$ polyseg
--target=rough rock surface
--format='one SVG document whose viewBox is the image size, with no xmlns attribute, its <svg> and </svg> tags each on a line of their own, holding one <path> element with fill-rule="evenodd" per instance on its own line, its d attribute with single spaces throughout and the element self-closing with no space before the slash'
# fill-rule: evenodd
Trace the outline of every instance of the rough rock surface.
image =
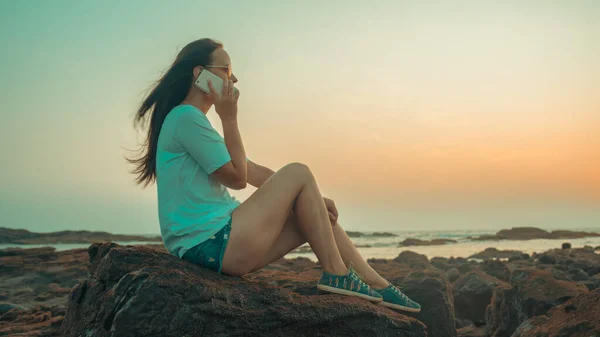
<svg viewBox="0 0 600 337">
<path fill-rule="evenodd" d="M 52 336 L 62 336 L 59 331 L 61 324 L 62 324 L 66 309 L 64 305 L 58 306 L 50 306 L 40 305 L 29 309 L 23 310 L 13 309 L 0 316 L 0 336 L 19 336 L 23 337 Z"/>
<path fill-rule="evenodd" d="M 456 336 L 456 330 L 452 289 L 443 272 L 437 270 L 430 264 L 425 256 L 413 252 L 405 251 L 392 261 L 372 259 L 368 260 L 373 268 L 385 278 L 398 287 L 411 298 L 422 305 L 422 312 L 411 315 L 427 325 L 427 332 L 429 336 L 445 336 L 452 337 Z"/>
<path fill-rule="evenodd" d="M 113 243 L 91 245 L 89 249 L 91 277 L 74 287 L 69 297 L 69 305 L 61 330 L 65 336 L 217 336 L 262 336 L 266 335 L 279 336 L 425 336 L 425 326 L 416 320 L 361 299 L 335 295 L 323 296 L 302 296 L 290 291 L 249 279 L 224 276 L 188 263 L 173 256 L 145 248 L 120 246 Z"/>
<path fill-rule="evenodd" d="M 474 270 L 459 278 L 453 285 L 453 290 L 455 313 L 456 317 L 463 319 L 467 319 L 478 325 L 483 325 L 485 321 L 485 311 L 491 300 L 495 288 L 500 285 L 506 286 L 506 283 L 492 276 L 487 274 L 480 270 Z"/>
<path fill-rule="evenodd" d="M 573 282 L 556 280 L 549 271 L 532 268 L 524 268 L 513 271 L 510 281 L 510 285 L 496 287 L 490 305 L 486 310 L 486 334 L 491 337 L 510 336 L 523 321 L 534 316 L 546 314 L 548 310 L 578 295 L 589 292 L 586 287 Z"/>
<path fill-rule="evenodd" d="M 581 337 L 600 336 L 600 290 L 588 293 L 583 294 L 573 298 L 565 303 L 550 310 L 547 315 L 537 316 L 527 320 L 522 323 L 511 337 L 527 337 L 531 336 L 542 337 Z"/>
</svg>

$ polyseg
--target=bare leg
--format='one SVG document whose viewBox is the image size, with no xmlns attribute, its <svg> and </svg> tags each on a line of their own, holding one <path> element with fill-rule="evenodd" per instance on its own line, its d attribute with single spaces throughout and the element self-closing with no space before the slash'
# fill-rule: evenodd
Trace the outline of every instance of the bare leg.
<svg viewBox="0 0 600 337">
<path fill-rule="evenodd" d="M 375 289 L 380 289 L 387 286 L 388 282 L 375 271 L 365 260 L 360 254 L 351 240 L 339 223 L 333 224 L 333 233 L 337 247 L 344 262 L 348 268 L 351 262 L 353 267 L 364 279 L 364 281 Z M 257 271 L 276 260 L 284 256 L 292 250 L 307 242 L 302 233 L 298 230 L 295 217 L 290 215 L 285 225 L 274 246 L 253 269 L 252 271 Z"/>
<path fill-rule="evenodd" d="M 365 260 L 359 252 L 343 228 L 338 224 L 333 225 L 333 230 L 335 237 L 336 244 L 344 262 L 349 267 L 351 263 L 354 269 L 363 277 L 365 282 L 370 285 L 374 289 L 381 289 L 386 287 L 390 284 L 374 270 Z"/>
<path fill-rule="evenodd" d="M 308 241 L 323 266 L 323 270 L 333 274 L 343 275 L 347 272 L 346 268 L 335 243 L 326 208 L 314 177 L 307 165 L 292 163 L 282 168 L 272 176 L 244 202 L 235 209 L 232 214 L 232 225 L 228 244 L 224 252 L 222 272 L 229 275 L 243 275 L 252 270 L 264 257 L 270 251 L 279 249 L 277 240 L 285 226 L 291 210 L 294 206 L 298 232 Z"/>
<path fill-rule="evenodd" d="M 330 223 L 328 212 L 324 203 L 323 198 L 318 188 L 316 181 L 312 178 L 304 187 L 297 199 L 295 207 L 295 214 L 297 214 L 297 223 L 300 230 L 309 243 L 315 255 L 319 256 L 319 260 L 324 270 L 340 275 L 346 274 L 347 270 L 335 242 L 333 232 Z M 329 266 L 328 271 L 324 266 Z"/>
</svg>

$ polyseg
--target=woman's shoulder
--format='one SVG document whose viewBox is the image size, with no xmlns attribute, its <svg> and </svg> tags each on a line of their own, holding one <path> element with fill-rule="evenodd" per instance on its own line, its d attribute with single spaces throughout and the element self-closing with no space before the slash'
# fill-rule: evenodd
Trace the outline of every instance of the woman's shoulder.
<svg viewBox="0 0 600 337">
<path fill-rule="evenodd" d="M 190 105 L 182 104 L 184 105 L 178 105 L 173 108 L 169 113 L 167 117 L 171 116 L 171 119 L 177 120 L 178 119 L 185 119 L 198 121 L 203 122 L 209 122 L 205 114 L 194 106 Z"/>
</svg>

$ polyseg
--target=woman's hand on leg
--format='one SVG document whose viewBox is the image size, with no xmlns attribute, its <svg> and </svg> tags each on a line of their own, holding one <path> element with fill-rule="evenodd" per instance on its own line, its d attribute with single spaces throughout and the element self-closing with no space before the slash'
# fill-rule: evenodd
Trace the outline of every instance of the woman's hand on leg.
<svg viewBox="0 0 600 337">
<path fill-rule="evenodd" d="M 338 216 L 339 214 L 334 201 L 328 198 L 324 197 L 323 198 L 325 204 L 329 214 L 329 218 L 332 226 L 334 227 L 337 222 Z"/>
</svg>

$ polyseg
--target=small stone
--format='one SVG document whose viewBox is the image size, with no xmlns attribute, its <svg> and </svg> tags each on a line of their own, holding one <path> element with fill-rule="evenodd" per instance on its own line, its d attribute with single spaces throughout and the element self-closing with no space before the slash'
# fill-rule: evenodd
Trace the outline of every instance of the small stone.
<svg viewBox="0 0 600 337">
<path fill-rule="evenodd" d="M 571 249 L 571 247 L 572 247 L 570 243 L 567 242 L 562 244 L 562 249 Z"/>
</svg>

